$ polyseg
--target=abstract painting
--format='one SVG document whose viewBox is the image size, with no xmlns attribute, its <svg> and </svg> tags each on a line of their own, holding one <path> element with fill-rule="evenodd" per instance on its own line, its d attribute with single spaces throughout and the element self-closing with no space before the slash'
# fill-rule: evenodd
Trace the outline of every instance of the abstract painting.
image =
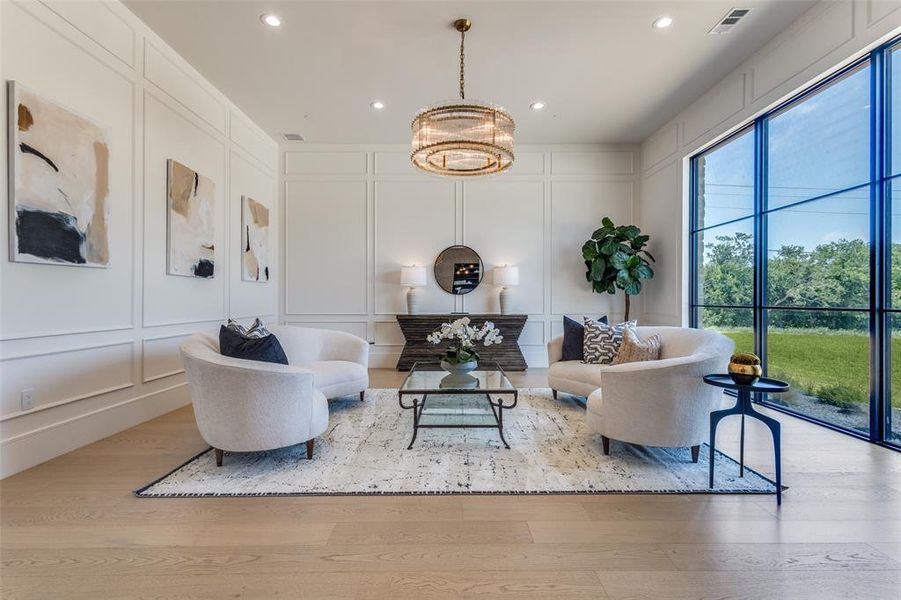
<svg viewBox="0 0 901 600">
<path fill-rule="evenodd" d="M 269 250 L 269 209 L 264 205 L 248 196 L 242 196 L 242 248 L 243 252 L 242 263 L 242 279 L 248 281 L 260 281 L 264 282 L 269 280 L 268 254 Z"/>
<path fill-rule="evenodd" d="M 28 90 L 19 83 L 10 81 L 9 85 L 10 157 L 10 260 L 20 262 L 96 267 L 108 267 L 110 263 L 109 235 L 110 209 L 109 189 L 110 157 L 107 131 L 104 127 Z"/>
<path fill-rule="evenodd" d="M 169 158 L 168 163 L 168 274 L 193 277 L 212 278 L 214 274 L 215 245 L 215 189 L 213 181 L 179 162 Z"/>
</svg>

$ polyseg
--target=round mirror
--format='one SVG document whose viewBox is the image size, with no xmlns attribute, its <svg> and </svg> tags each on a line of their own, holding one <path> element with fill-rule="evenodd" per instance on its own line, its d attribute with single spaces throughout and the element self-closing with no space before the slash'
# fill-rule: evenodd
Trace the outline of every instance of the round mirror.
<svg viewBox="0 0 901 600">
<path fill-rule="evenodd" d="M 449 293 L 457 295 L 467 294 L 474 290 L 482 280 L 483 272 L 483 266 L 480 256 L 468 246 L 456 245 L 447 248 L 440 253 L 435 262 L 434 271 L 436 279 L 440 287 Z"/>
</svg>

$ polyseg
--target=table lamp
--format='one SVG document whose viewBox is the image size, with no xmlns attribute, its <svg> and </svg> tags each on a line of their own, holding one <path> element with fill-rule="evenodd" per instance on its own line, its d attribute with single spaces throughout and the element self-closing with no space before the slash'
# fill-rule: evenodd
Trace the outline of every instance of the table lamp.
<svg viewBox="0 0 901 600">
<path fill-rule="evenodd" d="M 519 285 L 519 271 L 517 266 L 506 266 L 495 268 L 494 273 L 494 283 L 502 288 L 499 295 L 500 307 L 501 314 L 510 314 L 511 307 L 510 304 L 510 293 L 509 288 Z"/>
<path fill-rule="evenodd" d="M 401 285 L 409 287 L 406 298 L 408 314 L 419 314 L 421 299 L 418 289 L 427 285 L 427 273 L 425 267 L 413 265 L 401 267 L 401 276 L 400 281 Z"/>
</svg>

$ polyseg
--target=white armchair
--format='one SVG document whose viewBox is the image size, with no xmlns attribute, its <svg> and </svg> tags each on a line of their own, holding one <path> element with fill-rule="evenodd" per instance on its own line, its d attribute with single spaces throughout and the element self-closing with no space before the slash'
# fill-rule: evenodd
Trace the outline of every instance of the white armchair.
<svg viewBox="0 0 901 600">
<path fill-rule="evenodd" d="M 290 365 L 306 368 L 314 372 L 314 387 L 323 393 L 328 398 L 337 398 L 353 394 L 359 394 L 362 401 L 369 382 L 368 373 L 369 343 L 347 332 L 285 325 L 268 327 L 278 339 L 286 354 Z"/>
<path fill-rule="evenodd" d="M 315 438 L 324 432 L 328 425 L 328 405 L 324 394 L 314 388 L 314 372 L 307 368 L 231 358 L 220 354 L 217 340 L 205 335 L 195 334 L 180 346 L 198 427 L 204 440 L 214 448 L 217 466 L 222 466 L 224 451 L 242 452 L 269 450 L 307 442 L 307 458 L 312 458 Z"/>
<path fill-rule="evenodd" d="M 668 447 L 691 447 L 693 460 L 697 461 L 700 445 L 706 441 L 709 430 L 709 413 L 721 407 L 723 390 L 705 384 L 701 378 L 708 373 L 725 372 L 734 344 L 728 337 L 709 330 L 669 327 L 640 327 L 636 330 L 642 339 L 657 333 L 662 340 L 660 360 L 612 365 L 590 365 L 575 361 L 560 361 L 562 338 L 555 339 L 548 346 L 550 363 L 549 380 L 552 389 L 580 395 L 587 395 L 587 422 L 591 431 L 601 434 L 604 451 L 608 455 L 611 439 L 642 445 Z"/>
</svg>

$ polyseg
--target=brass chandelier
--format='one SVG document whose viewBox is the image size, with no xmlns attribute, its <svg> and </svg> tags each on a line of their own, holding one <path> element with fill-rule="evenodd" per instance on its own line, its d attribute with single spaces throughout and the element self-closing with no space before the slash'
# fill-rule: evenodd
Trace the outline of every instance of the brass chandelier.
<svg viewBox="0 0 901 600">
<path fill-rule="evenodd" d="M 412 149 L 411 160 L 416 167 L 427 172 L 449 176 L 474 176 L 498 173 L 510 167 L 514 161 L 513 144 L 515 126 L 512 117 L 503 109 L 494 105 L 465 99 L 464 56 L 465 33 L 472 27 L 469 19 L 459 19 L 454 22 L 454 27 L 461 34 L 460 53 L 459 101 L 453 101 L 422 109 L 417 113 L 412 123 Z"/>
</svg>

